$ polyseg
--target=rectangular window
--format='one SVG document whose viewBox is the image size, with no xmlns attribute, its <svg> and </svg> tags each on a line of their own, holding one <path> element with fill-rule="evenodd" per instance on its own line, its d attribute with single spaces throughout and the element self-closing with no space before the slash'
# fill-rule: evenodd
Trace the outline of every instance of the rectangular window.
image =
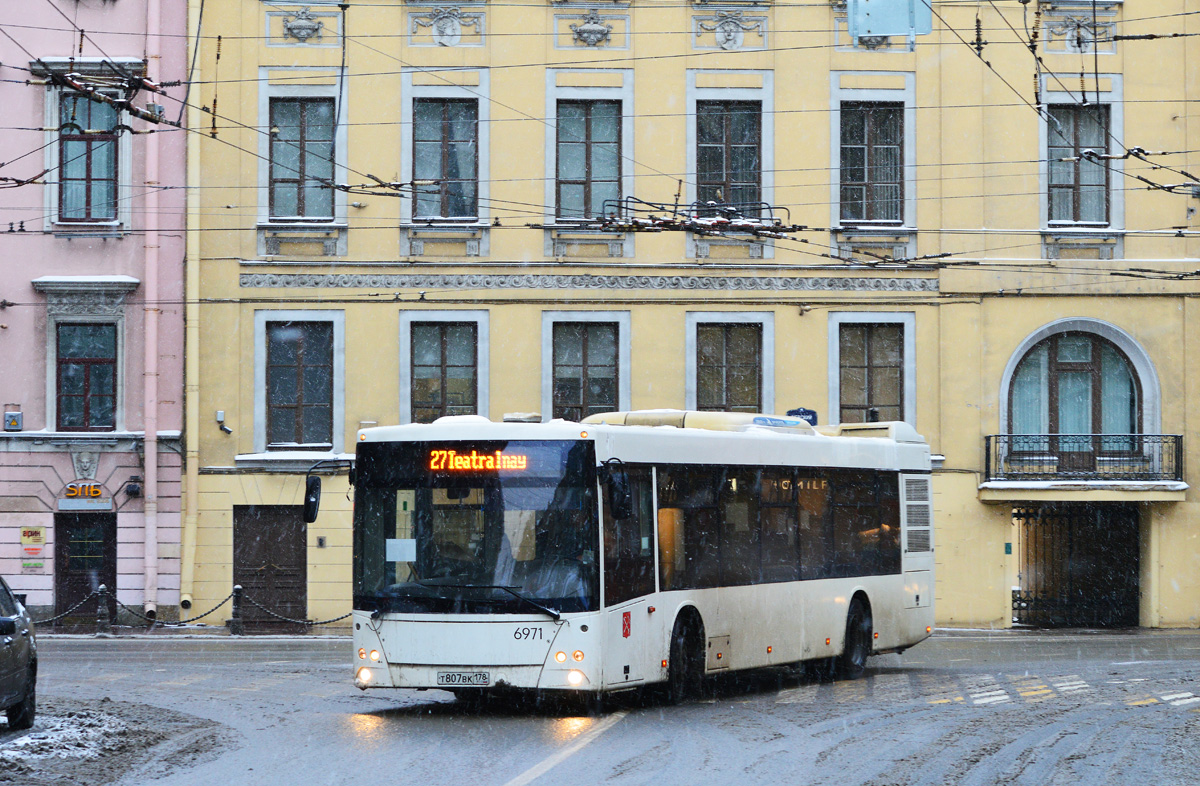
<svg viewBox="0 0 1200 786">
<path fill-rule="evenodd" d="M 839 330 L 840 420 L 845 423 L 904 420 L 904 326 L 900 324 L 842 323 Z"/>
<path fill-rule="evenodd" d="M 621 159 L 620 152 L 621 103 L 617 101 L 559 101 L 557 105 L 557 174 L 556 179 L 558 216 L 568 218 L 587 218 L 603 215 L 605 201 L 614 202 L 620 198 Z"/>
<path fill-rule="evenodd" d="M 414 207 L 414 219 L 475 219 L 478 215 L 477 185 L 478 173 L 478 102 L 473 99 L 418 99 L 413 101 L 413 181 L 437 181 L 433 184 L 417 186 Z"/>
<path fill-rule="evenodd" d="M 1090 160 L 1084 155 L 1090 151 L 1102 156 L 1108 152 L 1110 106 L 1093 104 L 1088 106 L 1068 105 L 1050 105 L 1049 110 L 1048 146 L 1049 188 L 1049 221 L 1054 222 L 1109 224 L 1110 181 L 1108 161 Z"/>
<path fill-rule="evenodd" d="M 895 103 L 842 102 L 840 112 L 840 196 L 841 218 L 842 222 L 867 222 L 902 223 L 904 200 L 904 162 L 903 105 Z"/>
<path fill-rule="evenodd" d="M 704 323 L 696 326 L 696 403 L 699 410 L 762 412 L 762 361 L 763 329 L 761 324 L 736 324 Z"/>
<path fill-rule="evenodd" d="M 116 220 L 118 215 L 118 134 L 119 113 L 112 105 L 89 99 L 76 93 L 67 92 L 60 96 L 59 171 L 59 220 L 66 222 L 92 222 Z"/>
<path fill-rule="evenodd" d="M 56 327 L 57 384 L 57 429 L 63 431 L 113 431 L 116 426 L 117 377 L 117 329 L 115 324 L 91 323 L 59 323 Z"/>
<path fill-rule="evenodd" d="M 743 213 L 756 213 L 761 200 L 762 150 L 762 103 L 755 101 L 736 102 L 722 101 L 696 101 L 697 155 L 697 199 L 701 202 L 713 202 L 743 206 Z"/>
<path fill-rule="evenodd" d="M 477 327 L 475 323 L 428 322 L 414 322 L 411 327 L 411 422 L 428 423 L 440 417 L 450 415 L 478 414 Z"/>
<path fill-rule="evenodd" d="M 276 322 L 267 324 L 266 396 L 267 400 L 267 449 L 332 449 L 333 428 L 334 326 L 332 322 Z"/>
<path fill-rule="evenodd" d="M 618 410 L 619 371 L 618 356 L 618 323 L 558 322 L 553 325 L 553 417 L 577 421 L 592 414 Z"/>
<path fill-rule="evenodd" d="M 333 189 L 329 187 L 333 179 L 335 154 L 334 135 L 335 101 L 331 98 L 271 98 L 270 103 L 270 214 L 273 219 L 320 220 L 329 221 L 333 219 Z"/>
</svg>

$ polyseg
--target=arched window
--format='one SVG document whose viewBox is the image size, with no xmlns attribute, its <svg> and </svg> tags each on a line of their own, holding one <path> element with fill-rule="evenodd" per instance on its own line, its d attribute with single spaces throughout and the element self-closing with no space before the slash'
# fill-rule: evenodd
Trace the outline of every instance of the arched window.
<svg viewBox="0 0 1200 786">
<path fill-rule="evenodd" d="M 1095 334 L 1080 332 L 1062 332 L 1050 336 L 1037 344 L 1021 359 L 1012 378 L 1009 401 L 1010 432 L 1015 435 L 1041 435 L 1014 441 L 1014 448 L 1023 451 L 1050 451 L 1076 467 L 1092 464 L 1097 453 L 1124 452 L 1133 448 L 1129 435 L 1141 433 L 1141 388 L 1131 361 L 1115 344 Z M 1125 439 L 1105 435 L 1122 435 Z"/>
</svg>

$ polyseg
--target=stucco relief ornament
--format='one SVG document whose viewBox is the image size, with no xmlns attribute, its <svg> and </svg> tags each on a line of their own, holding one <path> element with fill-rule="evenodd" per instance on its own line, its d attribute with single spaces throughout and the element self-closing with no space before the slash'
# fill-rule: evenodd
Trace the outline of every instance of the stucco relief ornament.
<svg viewBox="0 0 1200 786">
<path fill-rule="evenodd" d="M 1111 30 L 1111 25 L 1095 22 L 1089 18 L 1080 18 L 1067 16 L 1058 21 L 1048 21 L 1046 27 L 1049 38 L 1061 37 L 1067 43 L 1068 47 L 1076 51 L 1087 51 L 1097 40 L 1104 33 Z"/>
<path fill-rule="evenodd" d="M 612 25 L 605 24 L 594 8 L 582 17 L 582 24 L 576 25 L 570 25 L 575 40 L 591 47 L 596 46 L 608 40 L 612 30 Z"/>
<path fill-rule="evenodd" d="M 294 38 L 302 42 L 306 42 L 311 38 L 315 37 L 319 38 L 323 27 L 323 22 L 313 18 L 308 8 L 303 8 L 294 17 L 284 20 L 283 25 L 286 36 Z"/>
<path fill-rule="evenodd" d="M 700 28 L 710 32 L 714 32 L 717 44 L 722 50 L 735 50 L 741 48 L 744 43 L 745 32 L 757 30 L 762 37 L 762 21 L 748 22 L 742 19 L 742 12 L 737 12 L 718 12 L 716 20 L 711 22 L 699 22 Z"/>
<path fill-rule="evenodd" d="M 431 37 L 437 45 L 450 47 L 458 45 L 461 41 L 463 26 L 474 27 L 478 32 L 480 19 L 478 14 L 463 15 L 458 8 L 434 9 L 428 15 L 414 18 L 414 32 L 416 26 L 431 28 Z"/>
<path fill-rule="evenodd" d="M 94 480 L 98 469 L 99 455 L 97 452 L 85 451 L 71 452 L 76 478 L 83 479 Z"/>
</svg>

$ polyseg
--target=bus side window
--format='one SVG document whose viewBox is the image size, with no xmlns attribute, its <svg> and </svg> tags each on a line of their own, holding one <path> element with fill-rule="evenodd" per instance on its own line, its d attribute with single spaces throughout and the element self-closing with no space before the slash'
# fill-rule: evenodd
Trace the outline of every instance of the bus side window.
<svg viewBox="0 0 1200 786">
<path fill-rule="evenodd" d="M 711 467 L 687 467 L 668 466 L 658 468 L 658 488 L 660 512 L 660 550 L 663 545 L 664 534 L 661 528 L 664 518 L 667 518 L 671 541 L 667 544 L 674 558 L 670 576 L 664 578 L 663 587 L 676 589 L 716 587 L 720 585 L 720 538 L 718 492 L 724 477 L 723 469 Z"/>
<path fill-rule="evenodd" d="M 720 532 L 721 584 L 725 586 L 756 584 L 761 580 L 760 524 L 757 500 L 758 472 L 752 469 L 732 468 L 727 471 L 721 491 L 719 524 Z"/>
<path fill-rule="evenodd" d="M 633 504 L 633 516 L 620 520 L 613 519 L 607 505 L 604 514 L 605 605 L 611 605 L 654 592 L 653 515 L 649 468 L 624 469 L 628 480 Z"/>
<path fill-rule="evenodd" d="M 796 481 L 798 501 L 798 517 L 800 548 L 800 578 L 804 580 L 825 578 L 829 576 L 829 535 L 827 527 L 830 495 L 829 480 L 824 476 L 802 471 Z"/>
<path fill-rule="evenodd" d="M 784 469 L 767 468 L 762 471 L 760 498 L 760 514 L 762 530 L 762 581 L 768 582 L 794 581 L 800 578 L 799 521 L 796 500 L 796 486 L 792 471 Z"/>
</svg>

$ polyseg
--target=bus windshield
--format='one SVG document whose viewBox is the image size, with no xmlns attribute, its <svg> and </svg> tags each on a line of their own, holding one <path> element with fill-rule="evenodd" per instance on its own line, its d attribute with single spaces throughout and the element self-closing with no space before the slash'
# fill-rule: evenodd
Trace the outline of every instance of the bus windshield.
<svg viewBox="0 0 1200 786">
<path fill-rule="evenodd" d="M 598 535 L 594 451 L 590 441 L 490 441 L 470 443 L 397 442 L 360 444 L 356 463 L 354 557 L 355 608 L 362 610 L 429 613 L 550 613 L 587 611 L 599 608 Z"/>
</svg>

